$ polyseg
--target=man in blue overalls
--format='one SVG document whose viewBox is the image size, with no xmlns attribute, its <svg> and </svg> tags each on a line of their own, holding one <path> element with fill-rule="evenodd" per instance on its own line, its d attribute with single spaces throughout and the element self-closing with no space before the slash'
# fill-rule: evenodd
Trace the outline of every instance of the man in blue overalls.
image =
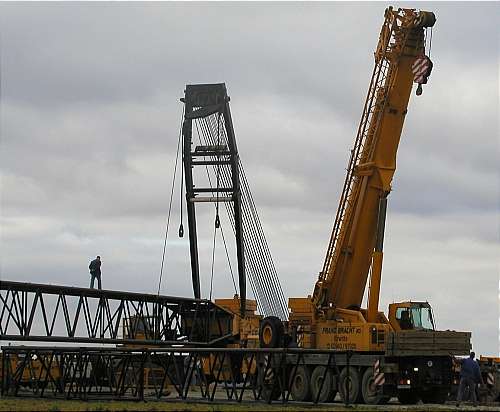
<svg viewBox="0 0 500 412">
<path fill-rule="evenodd" d="M 476 388 L 476 384 L 481 383 L 482 379 L 478 363 L 474 360 L 475 356 L 475 352 L 471 352 L 470 357 L 462 360 L 460 374 L 460 382 L 458 390 L 457 403 L 457 407 L 459 406 L 460 402 L 463 398 L 466 388 L 470 389 L 468 390 L 470 398 L 474 406 L 477 406 Z"/>
<path fill-rule="evenodd" d="M 98 289 L 100 290 L 102 289 L 101 276 L 101 263 L 100 256 L 97 256 L 96 259 L 92 260 L 89 265 L 89 267 L 91 278 L 90 288 L 94 288 L 94 281 L 97 277 L 98 285 Z"/>
</svg>

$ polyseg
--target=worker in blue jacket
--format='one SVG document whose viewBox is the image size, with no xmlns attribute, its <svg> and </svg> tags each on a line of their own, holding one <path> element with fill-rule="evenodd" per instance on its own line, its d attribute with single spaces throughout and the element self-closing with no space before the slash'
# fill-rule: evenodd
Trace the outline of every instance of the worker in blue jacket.
<svg viewBox="0 0 500 412">
<path fill-rule="evenodd" d="M 97 279 L 98 287 L 99 290 L 102 289 L 101 276 L 101 261 L 100 256 L 97 256 L 96 259 L 95 259 L 90 262 L 89 267 L 91 278 L 90 288 L 94 288 L 94 283 L 95 279 Z"/>
<path fill-rule="evenodd" d="M 460 374 L 460 382 L 458 390 L 457 403 L 457 408 L 464 397 L 465 389 L 468 388 L 470 396 L 470 400 L 472 401 L 474 406 L 477 406 L 476 388 L 476 384 L 480 384 L 482 381 L 479 365 L 475 360 L 475 353 L 471 351 L 469 358 L 462 359 Z"/>
</svg>

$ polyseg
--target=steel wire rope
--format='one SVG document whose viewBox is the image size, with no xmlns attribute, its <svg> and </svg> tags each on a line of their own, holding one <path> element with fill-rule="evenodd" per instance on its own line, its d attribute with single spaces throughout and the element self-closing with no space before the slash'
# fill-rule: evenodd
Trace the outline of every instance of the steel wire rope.
<svg viewBox="0 0 500 412">
<path fill-rule="evenodd" d="M 209 300 L 212 301 L 213 283 L 214 273 L 215 259 L 216 237 L 217 233 L 217 229 L 220 225 L 219 212 L 219 196 L 220 174 L 220 166 L 219 161 L 220 157 L 218 153 L 219 151 L 219 147 L 216 152 L 217 152 L 216 179 L 216 215 L 214 225 L 214 230 L 212 250 L 212 257 L 211 272 L 210 287 Z M 217 144 L 220 148 L 220 113 L 219 111 L 217 122 Z"/>
<path fill-rule="evenodd" d="M 252 208 L 252 205 L 248 199 L 251 199 L 251 193 L 248 188 L 248 183 L 247 182 L 246 191 L 244 185 L 242 188 L 242 202 L 244 209 L 248 208 L 251 219 L 246 219 L 246 221 L 250 222 L 255 246 L 253 249 L 258 253 L 259 261 L 262 264 L 257 264 L 257 275 L 262 274 L 264 279 L 266 288 L 269 292 L 270 307 L 267 311 L 273 314 L 279 314 L 279 308 L 283 309 L 279 297 L 279 293 L 280 286 L 276 279 L 273 279 L 273 274 L 269 267 L 269 261 L 265 253 L 266 251 L 261 246 L 263 245 L 260 231 L 258 225 L 258 220 L 255 215 L 256 210 Z M 238 166 L 241 166 L 241 162 L 238 158 Z M 278 292 L 276 296 L 272 291 Z"/>
<path fill-rule="evenodd" d="M 252 193 L 251 193 L 246 175 L 240 160 L 239 164 L 240 168 L 240 172 L 245 190 L 244 191 L 249 199 L 249 203 L 251 207 L 255 222 L 261 241 L 260 243 L 267 258 L 268 268 L 271 273 L 278 295 L 278 300 L 281 307 L 282 313 L 286 319 L 288 317 L 286 301 L 281 285 L 267 241 L 257 211 Z"/>
<path fill-rule="evenodd" d="M 181 164 L 181 176 L 180 197 L 180 220 L 179 231 L 178 233 L 179 237 L 183 237 L 184 230 L 183 229 L 183 198 L 184 188 L 183 190 L 184 184 L 184 168 Z M 182 146 L 184 149 L 184 137 L 182 134 Z M 184 160 L 184 152 L 182 155 L 182 163 Z"/>
<path fill-rule="evenodd" d="M 159 296 L 161 288 L 161 284 L 163 276 L 163 272 L 165 260 L 167 242 L 172 205 L 173 195 L 175 187 L 175 181 L 178 162 L 180 145 L 182 133 L 182 126 L 184 115 L 184 106 L 182 112 L 179 130 L 179 135 L 177 145 L 176 156 L 172 181 L 170 197 L 169 206 L 166 225 L 164 241 L 162 257 L 160 273 L 159 278 L 157 295 Z"/>
<path fill-rule="evenodd" d="M 253 267 L 256 277 L 260 278 L 261 273 L 266 274 L 263 271 L 263 265 L 254 264 Z M 273 290 L 274 288 L 269 282 L 269 277 L 264 277 L 265 282 L 261 282 L 266 284 L 266 290 Z M 265 299 L 270 301 L 271 308 L 266 308 L 266 312 L 273 311 L 272 308 L 273 305 L 276 306 L 277 302 L 272 299 Z M 245 195 L 243 192 L 242 205 L 245 211 L 247 207 Z M 255 234 L 255 228 L 251 224 L 250 229 L 252 230 L 252 234 Z M 252 247 L 251 250 L 259 252 L 258 247 Z M 251 219 L 245 219 L 245 222 L 253 223 Z M 252 271 L 252 267 L 248 268 L 251 269 L 249 275 Z M 257 239 L 254 235 L 252 239 Z M 253 261 L 254 255 L 251 256 Z M 258 256 L 262 258 L 262 255 Z M 249 251 L 248 247 L 246 250 Z M 269 296 L 272 297 L 272 294 Z M 248 239 L 247 242 L 248 244 Z"/>
<path fill-rule="evenodd" d="M 217 154 L 216 159 L 217 163 L 216 168 L 216 209 L 215 228 L 218 229 L 216 228 L 220 225 L 219 216 L 219 199 L 220 177 L 220 156 L 219 152 L 220 142 L 220 120 L 221 114 L 222 113 L 218 112 L 217 119 L 217 144 L 218 148 L 216 152 Z"/>
<path fill-rule="evenodd" d="M 424 42 L 423 40 L 424 48 L 424 53 L 425 55 L 425 50 L 427 46 L 427 42 L 428 38 L 427 33 L 427 28 L 424 28 L 423 30 Z"/>
<path fill-rule="evenodd" d="M 274 289 L 277 293 L 276 299 L 273 299 L 273 303 L 275 307 L 279 308 L 277 313 L 281 310 L 281 318 L 287 319 L 287 308 L 286 301 L 272 258 L 255 205 L 251 191 L 240 158 L 238 158 L 238 169 L 241 177 L 242 185 L 242 191 L 241 191 L 243 203 L 248 203 L 249 209 L 252 217 L 251 221 L 254 227 L 254 231 L 257 235 L 257 249 L 259 249 L 260 256 L 264 256 L 265 267 L 264 269 L 273 291 Z"/>
<path fill-rule="evenodd" d="M 262 248 L 263 244 L 262 239 L 259 232 L 259 228 L 256 222 L 254 213 L 252 209 L 252 205 L 249 199 L 248 192 L 244 192 L 246 197 L 245 202 L 253 219 L 253 223 L 252 227 L 255 240 L 256 247 L 258 250 L 259 256 L 261 259 L 261 264 L 260 266 L 265 275 L 270 292 L 277 292 L 271 294 L 272 300 L 272 314 L 277 315 L 281 306 L 279 288 L 280 284 L 277 284 L 270 269 L 269 261 L 265 248 Z M 242 184 L 245 184 L 244 180 Z"/>
<path fill-rule="evenodd" d="M 210 129 L 208 128 L 208 124 L 205 120 L 205 122 L 200 122 L 200 124 L 206 144 L 213 144 L 213 139 L 210 138 Z M 226 209 L 228 213 L 233 230 L 235 234 L 235 225 L 233 213 L 230 206 L 226 202 Z M 257 301 L 261 301 L 259 294 L 256 290 L 254 283 L 251 277 L 249 277 L 251 286 Z M 222 176 L 227 177 L 229 171 L 225 169 Z M 259 304 L 262 308 L 264 302 L 259 302 Z M 227 180 L 225 180 L 225 184 L 227 184 Z M 245 264 L 248 265 L 248 262 Z M 262 295 L 261 291 L 260 295 Z"/>
<path fill-rule="evenodd" d="M 268 305 L 262 301 L 261 296 L 263 295 L 262 291 L 259 291 L 260 287 L 257 287 L 254 280 L 252 276 L 249 276 L 248 278 L 255 297 L 260 308 Z M 204 132 L 204 137 L 206 141 L 206 144 L 213 144 L 213 139 L 210 138 L 210 131 L 208 127 L 208 122 L 205 121 L 204 126 L 202 123 L 202 129 Z M 233 233 L 236 233 L 235 228 L 234 216 L 233 215 L 234 212 L 231 208 L 227 202 L 226 205 L 226 210 L 232 226 Z M 224 181 L 226 186 L 230 186 L 229 182 L 230 178 L 228 177 L 229 171 L 226 167 L 223 173 L 226 178 Z M 250 262 L 246 258 L 245 265 L 247 268 Z M 245 237 L 243 237 L 243 241 L 245 242 Z M 226 137 L 226 143 L 227 145 L 227 135 Z"/>
<path fill-rule="evenodd" d="M 225 170 L 224 176 L 225 178 L 225 183 L 228 187 L 229 185 L 229 181 L 230 179 L 228 170 Z M 231 219 L 234 219 L 233 213 L 234 213 L 229 206 L 230 205 L 226 205 L 230 216 L 231 216 Z M 213 139 L 210 139 L 210 133 L 208 127 L 208 125 L 206 125 L 207 131 L 207 136 L 209 140 L 213 141 Z M 246 223 L 248 223 L 248 219 L 244 219 L 242 223 L 243 225 L 247 226 Z M 256 266 L 253 261 L 253 254 L 251 257 L 252 263 L 252 267 Z M 244 237 L 243 241 L 245 242 L 245 238 L 247 239 L 247 243 L 248 243 L 248 239 L 249 238 Z M 247 252 L 253 249 L 246 248 Z M 244 207 L 246 205 L 242 204 L 243 208 Z M 232 223 L 234 226 L 234 221 L 232 221 Z M 235 227 L 233 226 L 233 230 L 235 230 Z M 251 274 L 252 270 L 250 270 Z"/>
<path fill-rule="evenodd" d="M 228 251 L 226 242 L 222 225 L 220 227 L 221 231 L 221 235 L 223 242 L 227 259 L 232 281 L 234 287 L 235 293 L 237 293 L 237 289 L 233 271 Z M 210 188 L 212 188 L 212 184 L 209 172 L 208 167 L 206 164 L 205 167 Z M 197 122 L 195 121 L 195 126 L 197 131 L 198 139 L 201 146 L 203 144 L 202 143 Z M 214 195 L 213 191 L 212 193 L 212 197 Z"/>
<path fill-rule="evenodd" d="M 249 274 L 253 273 L 257 279 L 257 284 L 261 284 L 265 287 L 263 288 L 264 292 L 263 295 L 264 311 L 267 313 L 274 313 L 273 308 L 279 306 L 272 293 L 274 286 L 270 281 L 269 275 L 266 275 L 262 264 L 257 263 L 262 261 L 262 259 L 257 259 L 263 255 L 259 250 L 257 241 L 256 243 L 255 229 L 252 224 L 252 219 L 244 219 L 243 224 L 247 227 L 247 231 L 250 233 L 251 237 L 246 237 L 247 241 L 252 247 L 246 248 L 247 252 L 250 251 L 249 256 L 251 265 Z M 243 199 L 242 206 L 244 214 L 247 216 L 251 216 L 251 212 L 247 212 L 250 210 L 244 197 Z M 210 119 L 212 124 L 206 124 L 208 136 L 213 135 L 214 130 L 213 119 Z M 231 179 L 226 174 L 225 175 L 227 180 Z M 256 253 L 261 255 L 256 257 Z M 212 133 L 208 132 L 211 128 Z"/>
<path fill-rule="evenodd" d="M 432 40 L 433 28 L 431 25 L 430 30 L 429 48 L 428 54 L 429 60 L 431 56 Z"/>
<path fill-rule="evenodd" d="M 212 256 L 211 273 L 210 284 L 209 299 L 211 302 L 212 298 L 213 284 L 215 260 L 216 237 L 217 232 L 217 228 L 214 223 L 213 245 L 212 243 Z"/>
<path fill-rule="evenodd" d="M 251 275 L 249 277 L 251 286 L 257 301 L 259 302 L 259 306 L 265 309 L 266 312 L 270 312 L 269 311 L 267 300 L 262 298 L 263 296 L 265 299 L 265 293 L 263 293 L 260 287 L 260 283 L 253 280 Z M 202 131 L 206 144 L 213 144 L 213 139 L 211 139 L 211 132 L 208 123 L 204 118 L 205 122 L 200 122 L 200 124 Z M 236 233 L 235 231 L 234 212 L 226 202 L 226 208 L 234 233 Z M 245 262 L 246 262 L 245 266 L 251 265 L 249 272 L 252 273 L 252 267 L 254 267 L 253 256 L 250 256 L 252 259 L 246 259 Z M 229 172 L 226 168 L 224 171 L 223 176 L 226 178 L 225 183 L 227 184 L 230 179 L 228 176 Z M 245 220 L 242 221 L 243 225 L 245 225 Z M 245 243 L 245 237 L 243 237 L 243 242 Z M 247 252 L 250 249 L 246 248 Z"/>
</svg>

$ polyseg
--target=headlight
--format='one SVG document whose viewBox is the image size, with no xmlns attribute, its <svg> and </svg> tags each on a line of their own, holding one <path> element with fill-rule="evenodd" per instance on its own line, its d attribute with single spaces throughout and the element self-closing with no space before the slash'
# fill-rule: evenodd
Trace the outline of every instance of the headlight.
<svg viewBox="0 0 500 412">
<path fill-rule="evenodd" d="M 432 367 L 433 365 L 432 359 L 431 361 L 430 359 L 427 363 L 428 368 L 429 367 Z"/>
<path fill-rule="evenodd" d="M 418 367 L 414 367 L 413 370 L 416 372 L 418 372 L 419 368 L 418 370 Z"/>
</svg>

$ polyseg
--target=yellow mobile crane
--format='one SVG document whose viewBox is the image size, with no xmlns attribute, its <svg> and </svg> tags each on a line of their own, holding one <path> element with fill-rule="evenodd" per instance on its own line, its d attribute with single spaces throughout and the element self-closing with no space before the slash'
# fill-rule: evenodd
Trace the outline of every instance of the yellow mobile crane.
<svg viewBox="0 0 500 412">
<path fill-rule="evenodd" d="M 367 339 L 374 326 L 384 335 L 392 329 L 399 329 L 402 325 L 394 318 L 391 326 L 384 314 L 378 310 L 382 263 L 384 230 L 387 202 L 387 198 L 391 190 L 391 183 L 396 167 L 396 156 L 414 78 L 412 67 L 416 58 L 424 54 L 424 28 L 433 26 L 435 22 L 434 13 L 387 9 L 375 56 L 375 66 L 354 147 L 351 152 L 347 173 L 325 261 L 311 298 L 290 299 L 291 316 L 298 319 L 305 313 L 310 313 L 308 325 L 316 329 L 312 343 L 314 347 L 362 350 L 380 350 L 382 342 Z M 362 326 L 341 334 L 345 339 L 339 340 L 338 322 L 357 322 Z M 367 310 L 360 309 L 370 269 L 371 273 L 368 304 Z M 400 304 L 394 304 L 389 316 L 397 314 Z M 405 303 L 403 307 L 410 307 Z"/>
<path fill-rule="evenodd" d="M 350 402 L 380 403 L 392 396 L 398 396 L 402 403 L 414 403 L 420 398 L 426 402 L 444 402 L 451 385 L 452 355 L 469 353 L 470 345 L 470 334 L 461 332 L 435 332 L 431 306 L 426 302 L 403 302 L 390 304 L 388 317 L 378 309 L 382 266 L 384 229 L 388 196 L 391 190 L 391 183 L 396 167 L 396 156 L 413 82 L 418 83 L 417 95 L 421 95 L 433 64 L 425 54 L 425 30 L 433 26 L 436 20 L 433 12 L 387 8 L 375 54 L 375 64 L 354 147 L 351 152 L 347 173 L 324 264 L 311 296 L 289 299 L 290 314 L 286 332 L 277 319 L 270 317 L 262 321 L 260 331 L 261 345 L 265 347 L 279 346 L 283 341 L 280 337 L 288 334 L 299 347 L 354 351 L 351 366 L 342 366 L 338 383 L 333 375 L 322 382 L 324 374 L 324 363 L 321 357 L 313 357 L 297 371 L 291 393 L 295 400 L 307 400 L 321 390 L 320 401 L 328 401 L 334 397 L 338 388 L 342 398 L 349 397 Z M 367 309 L 360 308 L 370 272 L 370 280 Z"/>
</svg>

